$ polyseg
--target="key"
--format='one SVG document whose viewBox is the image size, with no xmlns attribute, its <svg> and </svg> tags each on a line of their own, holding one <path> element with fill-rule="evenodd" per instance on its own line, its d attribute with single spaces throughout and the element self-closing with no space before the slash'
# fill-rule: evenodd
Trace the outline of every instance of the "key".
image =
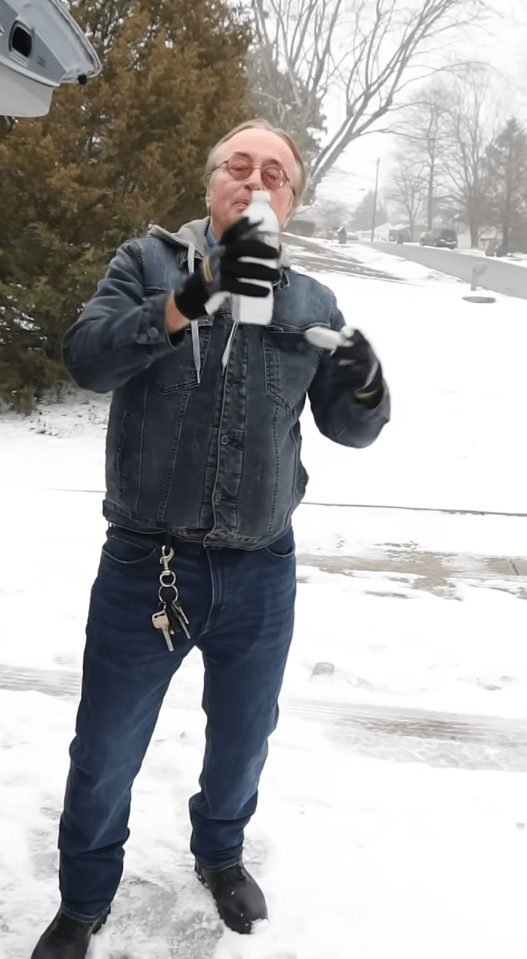
<svg viewBox="0 0 527 959">
<path fill-rule="evenodd" d="M 183 629 L 184 620 L 178 614 L 176 601 L 165 604 L 165 609 L 168 622 L 168 627 L 169 631 L 172 635 L 180 633 Z"/>
<path fill-rule="evenodd" d="M 190 635 L 187 627 L 189 621 L 181 605 L 175 600 L 174 600 L 166 607 L 167 614 L 172 632 L 179 632 L 184 631 L 188 639 L 190 639 Z"/>
<path fill-rule="evenodd" d="M 170 606 L 182 621 L 183 623 L 188 625 L 189 621 L 185 613 L 181 604 L 177 600 L 173 600 L 170 605 Z"/>
<path fill-rule="evenodd" d="M 170 637 L 173 630 L 171 630 L 171 623 L 167 614 L 166 606 L 162 606 L 164 607 L 152 615 L 152 623 L 155 629 L 163 633 L 164 638 L 167 644 L 169 651 L 175 651 Z"/>
</svg>

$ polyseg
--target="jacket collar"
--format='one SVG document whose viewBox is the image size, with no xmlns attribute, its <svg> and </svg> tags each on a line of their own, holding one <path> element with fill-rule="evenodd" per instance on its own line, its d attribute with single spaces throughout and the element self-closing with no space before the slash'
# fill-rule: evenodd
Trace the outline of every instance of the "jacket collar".
<svg viewBox="0 0 527 959">
<path fill-rule="evenodd" d="M 179 247 L 183 246 L 193 254 L 194 250 L 202 257 L 206 256 L 211 250 L 207 240 L 207 232 L 210 222 L 209 216 L 201 219 L 193 220 L 185 224 L 176 232 L 172 233 L 155 224 L 149 228 L 147 235 L 156 237 L 171 245 Z M 280 287 L 289 286 L 289 279 L 282 268 L 291 268 L 291 259 L 282 245 L 280 262 L 281 272 Z"/>
</svg>

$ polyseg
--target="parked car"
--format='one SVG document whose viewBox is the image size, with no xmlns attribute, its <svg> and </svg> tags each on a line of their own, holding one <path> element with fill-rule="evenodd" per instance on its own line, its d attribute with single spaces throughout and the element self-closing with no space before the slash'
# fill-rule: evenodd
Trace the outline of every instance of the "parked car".
<svg viewBox="0 0 527 959">
<path fill-rule="evenodd" d="M 433 228 L 431 231 L 423 233 L 420 238 L 420 245 L 423 246 L 428 245 L 436 247 L 444 247 L 452 249 L 456 249 L 458 244 L 457 236 L 454 230 L 441 228 Z"/>
</svg>

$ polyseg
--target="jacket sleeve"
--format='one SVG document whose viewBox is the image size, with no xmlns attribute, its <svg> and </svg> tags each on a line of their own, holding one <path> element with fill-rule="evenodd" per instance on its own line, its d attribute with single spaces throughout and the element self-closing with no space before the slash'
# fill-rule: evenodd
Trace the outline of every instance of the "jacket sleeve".
<svg viewBox="0 0 527 959">
<path fill-rule="evenodd" d="M 127 241 L 118 250 L 96 292 L 65 336 L 62 345 L 63 360 L 70 376 L 82 388 L 101 393 L 113 391 L 178 346 L 183 341 L 184 331 L 168 338 L 165 325 L 165 312 L 169 291 L 146 297 L 139 251 L 133 241 Z"/>
<path fill-rule="evenodd" d="M 316 424 L 321 433 L 333 441 L 348 447 L 363 448 L 372 444 L 390 418 L 390 399 L 388 387 L 384 379 L 382 391 L 376 406 L 371 409 L 357 401 L 354 395 L 353 387 L 337 386 L 333 374 L 336 368 L 336 361 L 329 350 L 323 350 L 318 369 L 308 393 L 313 414 Z M 332 329 L 339 330 L 345 325 L 344 317 L 338 308 L 332 293 L 332 309 L 330 323 Z"/>
</svg>

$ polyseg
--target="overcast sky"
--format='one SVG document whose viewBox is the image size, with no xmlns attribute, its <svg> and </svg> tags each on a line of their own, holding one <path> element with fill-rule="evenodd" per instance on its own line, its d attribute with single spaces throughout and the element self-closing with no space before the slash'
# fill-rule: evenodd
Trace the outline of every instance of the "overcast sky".
<svg viewBox="0 0 527 959">
<path fill-rule="evenodd" d="M 489 20 L 471 28 L 468 38 L 464 30 L 456 36 L 454 31 L 448 35 L 451 50 L 459 49 L 459 56 L 472 56 L 490 64 L 500 73 L 503 90 L 502 98 L 509 115 L 513 113 L 527 123 L 527 0 L 488 0 L 488 7 L 496 12 Z M 360 138 L 352 144 L 338 162 L 337 167 L 355 175 L 357 184 L 367 189 L 374 185 L 376 158 L 381 158 L 381 182 L 383 170 L 387 172 L 394 143 L 388 135 L 372 134 Z"/>
</svg>

